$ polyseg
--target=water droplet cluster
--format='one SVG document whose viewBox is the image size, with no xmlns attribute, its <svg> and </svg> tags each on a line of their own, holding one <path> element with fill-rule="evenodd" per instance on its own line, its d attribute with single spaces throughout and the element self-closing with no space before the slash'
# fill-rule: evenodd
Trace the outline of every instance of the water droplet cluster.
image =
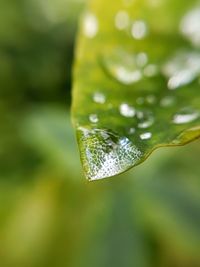
<svg viewBox="0 0 200 267">
<path fill-rule="evenodd" d="M 155 33 L 148 22 L 142 17 L 133 18 L 128 11 L 128 7 L 134 5 L 135 0 L 122 0 L 123 6 L 112 18 L 113 27 L 118 33 L 121 38 L 129 38 L 132 43 L 137 44 L 128 50 L 125 46 L 116 45 L 106 51 L 100 51 L 101 61 L 100 67 L 102 72 L 108 77 L 112 77 L 113 84 L 118 88 L 121 86 L 121 90 L 125 90 L 125 97 L 120 101 L 117 97 L 118 90 L 117 88 L 115 96 L 113 92 L 109 93 L 109 89 L 97 88 L 90 96 L 93 102 L 93 107 L 91 114 L 87 115 L 87 124 L 90 128 L 84 127 L 79 127 L 79 132 L 82 151 L 82 159 L 89 179 L 94 180 L 115 175 L 120 173 L 138 163 L 144 155 L 143 147 L 149 144 L 156 144 L 156 127 L 166 121 L 167 126 L 182 130 L 184 125 L 188 127 L 200 118 L 200 108 L 196 100 L 196 105 L 193 106 L 184 99 L 183 104 L 179 99 L 179 93 L 190 89 L 192 83 L 200 85 L 200 7 L 193 8 L 182 17 L 177 28 L 179 29 L 178 35 L 187 42 L 187 46 L 178 48 L 162 58 L 157 58 L 148 52 L 148 47 L 144 45 Z M 83 20 L 83 32 L 86 38 L 95 40 L 101 29 L 100 21 L 93 13 L 86 13 Z M 147 4 L 153 8 L 158 8 L 162 4 L 162 0 L 149 0 Z M 125 124 L 117 125 L 114 130 L 110 130 L 115 116 Z M 105 124 L 106 128 L 101 128 L 105 121 L 105 116 L 110 116 L 111 126 Z M 158 86 L 162 86 L 162 90 L 157 89 Z M 165 125 L 162 129 L 168 130 Z M 163 83 L 158 83 L 159 78 Z M 165 117 L 165 113 L 170 114 Z"/>
</svg>

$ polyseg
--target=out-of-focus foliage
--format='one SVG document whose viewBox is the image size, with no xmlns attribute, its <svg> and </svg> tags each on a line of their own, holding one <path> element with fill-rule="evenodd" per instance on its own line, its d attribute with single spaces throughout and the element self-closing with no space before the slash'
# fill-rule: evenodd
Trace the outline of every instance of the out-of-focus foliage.
<svg viewBox="0 0 200 267">
<path fill-rule="evenodd" d="M 111 0 L 107 6 L 107 0 L 89 1 L 89 7 L 82 20 L 82 24 L 76 50 L 76 62 L 74 72 L 73 111 L 74 125 L 76 129 L 82 162 L 86 177 L 91 180 L 106 178 L 121 173 L 142 162 L 157 148 L 165 146 L 182 145 L 200 137 L 200 93 L 199 89 L 200 65 L 200 24 L 199 20 L 200 14 L 200 7 L 197 0 L 168 0 L 155 3 L 148 0 L 135 0 L 128 3 L 121 0 Z"/>
<path fill-rule="evenodd" d="M 184 148 L 162 149 L 141 166 L 128 173 L 117 178 L 95 183 L 87 183 L 82 175 L 77 148 L 69 116 L 70 73 L 73 51 L 76 23 L 83 2 L 73 0 L 59 1 L 49 1 L 14 0 L 0 2 L 0 11 L 2 23 L 0 29 L 1 58 L 0 63 L 4 74 L 0 80 L 0 112 L 1 120 L 0 143 L 0 267 L 100 267 L 104 266 L 111 267 L 193 267 L 200 266 L 199 246 L 200 240 L 200 194 L 199 161 L 200 145 L 198 141 Z M 58 14 L 48 19 L 49 10 Z M 32 30 L 28 21 L 39 26 Z M 57 73 L 49 67 L 56 64 Z M 39 60 L 36 67 L 32 68 L 35 60 Z M 54 57 L 61 60 L 54 62 Z M 42 75 L 46 70 L 48 75 Z"/>
<path fill-rule="evenodd" d="M 5 177 L 13 168 L 20 172 L 22 171 L 20 165 L 24 165 L 24 169 L 28 168 L 27 171 L 38 161 L 38 156 L 30 152 L 28 147 L 24 145 L 19 133 L 19 126 L 28 107 L 34 103 L 38 103 L 42 101 L 56 103 L 58 102 L 64 106 L 69 105 L 70 101 L 71 68 L 73 52 L 73 46 L 77 24 L 77 17 L 83 6 L 84 1 L 76 0 L 59 1 L 11 0 L 3 0 L 0 4 L 0 15 L 1 19 L 0 34 L 0 107 L 1 128 L 0 151 L 1 160 L 0 163 L 0 175 Z M 24 164 L 25 160 L 28 164 Z"/>
</svg>

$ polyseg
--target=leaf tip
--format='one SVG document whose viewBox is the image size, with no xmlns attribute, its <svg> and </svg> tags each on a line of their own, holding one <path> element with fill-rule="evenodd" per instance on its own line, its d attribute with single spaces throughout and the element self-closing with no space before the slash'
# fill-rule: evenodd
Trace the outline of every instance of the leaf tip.
<svg viewBox="0 0 200 267">
<path fill-rule="evenodd" d="M 91 129 L 84 127 L 79 127 L 77 132 L 80 151 L 81 159 L 86 176 L 90 181 L 98 180 L 114 176 L 124 172 L 132 167 L 138 163 L 142 156 L 142 152 L 126 137 L 120 136 L 116 134 L 110 130 L 102 129 Z"/>
</svg>

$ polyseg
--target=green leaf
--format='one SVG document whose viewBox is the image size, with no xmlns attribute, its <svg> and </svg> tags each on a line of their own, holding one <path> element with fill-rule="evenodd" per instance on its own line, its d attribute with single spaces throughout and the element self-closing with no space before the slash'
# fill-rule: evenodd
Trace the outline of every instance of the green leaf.
<svg viewBox="0 0 200 267">
<path fill-rule="evenodd" d="M 91 180 L 99 179 L 116 175 L 125 171 L 141 163 L 158 147 L 180 145 L 186 144 L 200 136 L 200 93 L 199 89 L 200 65 L 200 24 L 199 20 L 200 6 L 195 0 L 190 1 L 184 0 L 167 0 L 163 1 L 149 0 L 112 0 L 108 2 L 104 0 L 90 1 L 88 9 L 83 16 L 81 23 L 81 28 L 78 40 L 74 73 L 73 108 L 73 121 L 76 129 L 82 162 L 86 176 Z"/>
</svg>

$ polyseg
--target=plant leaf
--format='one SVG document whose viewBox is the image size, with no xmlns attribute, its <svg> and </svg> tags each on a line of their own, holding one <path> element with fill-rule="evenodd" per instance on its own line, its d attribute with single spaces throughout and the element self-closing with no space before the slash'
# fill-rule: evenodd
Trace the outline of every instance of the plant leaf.
<svg viewBox="0 0 200 267">
<path fill-rule="evenodd" d="M 178 0 L 167 0 L 163 1 L 149 0 L 110 0 L 109 4 L 104 0 L 95 0 L 90 2 L 88 9 L 83 16 L 78 41 L 74 74 L 73 105 L 72 109 L 73 115 L 73 121 L 76 129 L 82 162 L 86 176 L 91 180 L 99 179 L 116 175 L 125 171 L 145 160 L 154 149 L 163 146 L 182 145 L 200 137 L 200 84 L 199 80 L 200 74 L 200 24 L 199 20 L 200 8 L 196 1 Z"/>
</svg>

